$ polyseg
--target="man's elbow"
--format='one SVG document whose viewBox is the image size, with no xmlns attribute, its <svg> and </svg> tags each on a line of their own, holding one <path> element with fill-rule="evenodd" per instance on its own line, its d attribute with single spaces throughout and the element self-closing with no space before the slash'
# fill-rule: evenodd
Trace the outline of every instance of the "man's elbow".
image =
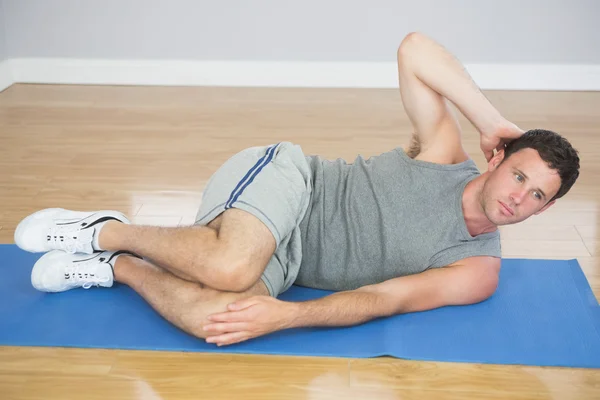
<svg viewBox="0 0 600 400">
<path fill-rule="evenodd" d="M 415 45 L 422 41 L 428 39 L 425 35 L 419 32 L 411 32 L 404 37 L 399 46 L 397 51 L 398 53 L 398 58 L 401 59 L 410 52 L 411 52 Z"/>
<path fill-rule="evenodd" d="M 498 288 L 499 280 L 497 275 L 493 275 L 478 283 L 476 289 L 472 293 L 471 299 L 467 303 L 473 304 L 481 302 L 486 300 L 493 296 L 497 289 Z"/>
</svg>

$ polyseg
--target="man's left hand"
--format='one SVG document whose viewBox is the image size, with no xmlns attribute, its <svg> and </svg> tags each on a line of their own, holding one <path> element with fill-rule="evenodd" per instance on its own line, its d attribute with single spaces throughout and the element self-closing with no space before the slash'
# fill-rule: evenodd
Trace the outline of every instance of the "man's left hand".
<svg viewBox="0 0 600 400">
<path fill-rule="evenodd" d="M 267 296 L 254 296 L 228 305 L 227 311 L 207 316 L 210 322 L 203 327 L 208 334 L 206 343 L 214 343 L 219 346 L 237 343 L 283 329 L 288 327 L 294 312 L 294 303 L 289 303 Z"/>
<path fill-rule="evenodd" d="M 480 147 L 484 154 L 487 161 L 489 162 L 494 156 L 494 150 L 499 151 L 504 149 L 505 145 L 511 141 L 518 138 L 523 135 L 524 131 L 509 121 L 505 120 L 501 123 L 496 125 L 489 132 L 481 132 L 481 143 Z"/>
</svg>

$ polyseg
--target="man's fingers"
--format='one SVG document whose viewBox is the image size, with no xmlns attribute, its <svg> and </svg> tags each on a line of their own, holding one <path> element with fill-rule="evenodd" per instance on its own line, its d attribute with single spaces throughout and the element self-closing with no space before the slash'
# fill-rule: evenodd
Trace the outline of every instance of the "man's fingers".
<svg viewBox="0 0 600 400">
<path fill-rule="evenodd" d="M 216 336 L 208 337 L 206 340 L 207 343 L 214 343 L 218 345 L 224 345 L 236 343 L 249 339 L 252 335 L 248 332 L 243 331 L 241 332 L 233 332 Z"/>
<path fill-rule="evenodd" d="M 524 130 L 518 127 L 516 127 L 516 130 L 512 132 L 511 138 L 516 139 L 522 136 L 525 132 Z"/>
<path fill-rule="evenodd" d="M 493 158 L 493 151 L 484 151 L 484 153 L 485 157 L 488 162 Z"/>
<path fill-rule="evenodd" d="M 239 310 L 250 307 L 251 306 L 257 303 L 259 300 L 257 296 L 254 296 L 249 298 L 237 301 L 228 305 L 228 310 Z"/>
<path fill-rule="evenodd" d="M 203 330 L 212 334 L 219 334 L 233 332 L 243 331 L 248 329 L 247 322 L 231 322 L 229 323 L 214 323 L 208 324 L 204 326 Z"/>
<path fill-rule="evenodd" d="M 207 319 L 212 322 L 238 322 L 248 320 L 247 310 L 240 311 L 228 311 L 220 313 L 213 314 L 208 316 Z"/>
</svg>

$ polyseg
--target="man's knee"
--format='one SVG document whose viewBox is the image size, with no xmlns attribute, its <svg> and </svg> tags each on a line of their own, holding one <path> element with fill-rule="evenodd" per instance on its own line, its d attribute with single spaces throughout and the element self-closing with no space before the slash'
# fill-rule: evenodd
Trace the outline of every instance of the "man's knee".
<svg viewBox="0 0 600 400">
<path fill-rule="evenodd" d="M 242 292 L 253 286 L 259 279 L 276 249 L 275 239 L 266 225 L 255 216 L 243 210 L 233 208 L 227 210 L 209 224 L 209 228 L 214 232 L 214 244 L 211 248 L 210 254 L 199 255 L 198 262 L 199 271 L 203 264 L 207 265 L 209 271 L 208 278 L 205 270 L 198 274 L 204 276 L 205 281 L 200 281 L 216 289 L 225 291 Z M 204 260 L 203 256 L 209 258 Z"/>
<path fill-rule="evenodd" d="M 255 266 L 246 263 L 244 264 L 236 264 L 232 267 L 231 265 L 225 269 L 223 276 L 222 287 L 220 290 L 226 290 L 234 292 L 244 292 L 251 288 L 256 283 L 260 277 L 262 272 L 258 270 Z"/>
<path fill-rule="evenodd" d="M 213 267 L 215 283 L 213 287 L 219 290 L 235 292 L 244 292 L 250 289 L 260 278 L 266 266 L 263 261 L 254 259 L 244 254 L 236 254 L 232 252 L 228 254 L 226 252 L 213 260 Z"/>
</svg>

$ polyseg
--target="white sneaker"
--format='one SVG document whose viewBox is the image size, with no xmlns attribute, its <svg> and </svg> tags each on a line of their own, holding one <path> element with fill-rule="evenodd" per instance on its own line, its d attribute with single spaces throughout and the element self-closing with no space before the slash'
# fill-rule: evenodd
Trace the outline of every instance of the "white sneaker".
<svg viewBox="0 0 600 400">
<path fill-rule="evenodd" d="M 97 240 L 98 225 L 109 220 L 115 220 L 129 224 L 129 220 L 120 212 L 107 210 L 92 212 L 82 212 L 67 210 L 60 208 L 48 208 L 34 213 L 23 219 L 16 228 L 14 236 L 15 243 L 23 250 L 35 253 L 56 250 L 62 250 L 71 254 L 79 253 L 92 254 L 100 249 L 94 249 L 94 240 Z"/>
<path fill-rule="evenodd" d="M 69 254 L 62 251 L 55 250 L 49 252 L 40 258 L 34 265 L 31 276 L 31 283 L 35 289 L 45 292 L 61 292 L 75 288 L 80 287 L 87 289 L 93 286 L 108 287 L 112 287 L 114 275 L 113 270 L 115 261 L 118 256 L 122 254 L 130 254 L 122 251 L 103 252 L 92 255 L 76 254 Z"/>
</svg>

